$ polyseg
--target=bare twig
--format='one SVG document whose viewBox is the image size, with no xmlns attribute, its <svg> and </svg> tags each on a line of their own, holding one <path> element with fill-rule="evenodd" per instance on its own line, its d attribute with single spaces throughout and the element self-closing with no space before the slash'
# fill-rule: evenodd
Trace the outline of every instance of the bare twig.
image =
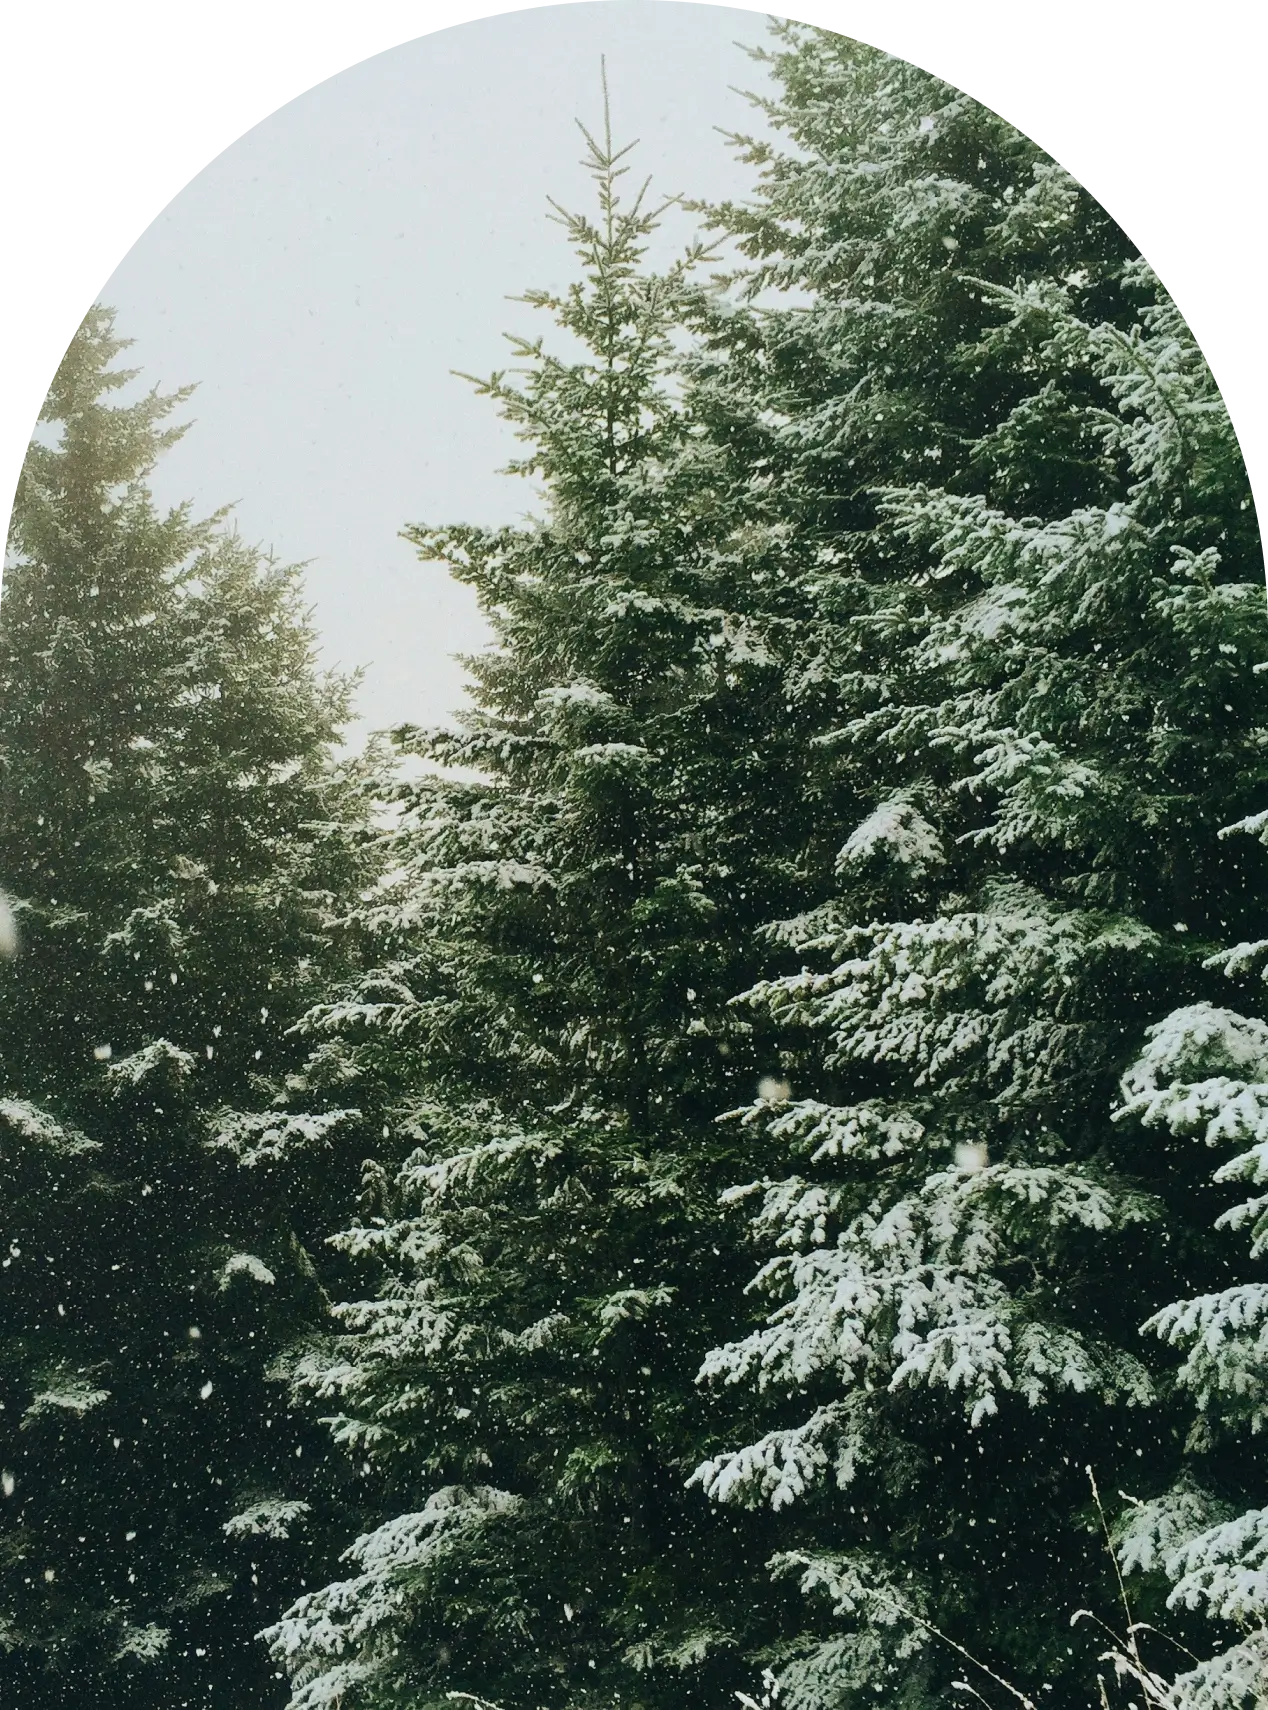
<svg viewBox="0 0 1268 1710">
<path fill-rule="evenodd" d="M 935 1625 L 901 1602 L 878 1591 L 876 1595 L 879 1601 L 886 1603 L 906 1618 L 920 1626 L 993 1681 L 1019 1703 L 1026 1710 L 1039 1710 L 1033 1700 Z"/>
</svg>

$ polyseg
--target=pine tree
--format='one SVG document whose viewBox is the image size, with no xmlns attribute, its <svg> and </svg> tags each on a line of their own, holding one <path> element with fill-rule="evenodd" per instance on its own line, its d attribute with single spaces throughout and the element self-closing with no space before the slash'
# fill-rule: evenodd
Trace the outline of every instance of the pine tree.
<svg viewBox="0 0 1268 1710">
<path fill-rule="evenodd" d="M 914 1702 L 943 1696 L 968 1651 L 1000 1675 L 1079 1703 L 1095 1690 L 1096 1642 L 1067 1628 L 1080 1604 L 1112 1614 L 1113 1586 L 1084 1469 L 1093 1462 L 1104 1488 L 1166 1486 L 1182 1455 L 1167 1364 L 1139 1326 L 1177 1293 L 1220 1279 L 1228 1263 L 1193 1210 L 1202 1175 L 1184 1157 L 1162 1159 L 1112 1119 L 1117 1085 L 1151 1016 L 1210 994 L 1213 941 L 1255 929 L 1263 867 L 1218 834 L 1253 808 L 1263 789 L 1263 571 L 1244 468 L 1217 393 L 1181 318 L 1117 229 L 1056 166 L 998 119 L 924 74 L 826 33 L 781 25 L 772 116 L 798 146 L 786 156 L 752 146 L 765 180 L 755 207 L 718 211 L 755 259 L 747 290 L 799 289 L 810 302 L 712 318 L 696 368 L 717 436 L 768 470 L 805 613 L 787 680 L 839 851 L 815 907 L 767 929 L 786 970 L 749 988 L 741 1008 L 781 1034 L 783 1084 L 735 1118 L 798 1160 L 730 1190 L 768 1256 L 754 1283 L 758 1321 L 709 1355 L 701 1375 L 738 1409 L 734 1435 L 695 1475 L 725 1505 L 762 1504 L 787 1516 L 773 1566 L 808 1593 L 806 1623 L 770 1651 L 781 1701 L 799 1710 L 887 1691 Z M 1181 1342 L 1180 1316 L 1157 1323 Z"/>
<path fill-rule="evenodd" d="M 325 919 L 361 875 L 365 784 L 355 768 L 333 765 L 331 745 L 347 709 L 347 684 L 319 676 L 296 572 L 263 560 L 216 518 L 156 510 L 145 478 L 180 430 L 166 424 L 186 393 L 113 400 L 131 380 L 109 310 L 94 308 L 75 337 L 50 391 L 17 493 L 0 615 L 0 874 L 15 900 L 21 953 L 0 972 L 0 1150 L 6 1210 L 0 1293 L 0 1446 L 5 1530 L 0 1572 L 0 1696 L 22 1705 L 235 1704 L 278 1691 L 253 1633 L 295 1586 L 326 1519 L 298 1457 L 320 1444 L 264 1378 L 269 1358 L 322 1310 L 322 1291 L 305 1247 L 335 1224 L 354 1184 L 337 1150 L 345 1088 L 301 1116 L 285 1110 L 286 1084 L 305 1056 L 287 1031 L 347 957 Z"/>
<path fill-rule="evenodd" d="M 713 470 L 722 462 L 675 385 L 675 340 L 697 301 L 698 248 L 660 276 L 643 271 L 643 252 L 660 210 L 618 195 L 625 157 L 605 135 L 588 141 L 598 217 L 559 213 L 583 272 L 564 296 L 529 296 L 570 337 L 569 355 L 519 343 L 520 368 L 484 384 L 529 447 L 519 468 L 543 481 L 547 514 L 523 529 L 411 528 L 418 550 L 475 587 L 495 627 L 496 646 L 473 662 L 477 705 L 457 735 L 402 736 L 434 769 L 406 793 L 390 872 L 363 914 L 384 947 L 379 970 L 312 1012 L 311 1033 L 344 1041 L 363 1080 L 394 1093 L 385 1132 L 398 1160 L 370 1170 L 362 1219 L 339 1242 L 366 1270 L 366 1293 L 337 1309 L 344 1332 L 297 1359 L 296 1383 L 335 1416 L 335 1434 L 368 1469 L 385 1518 L 348 1549 L 349 1576 L 298 1601 L 269 1637 L 295 1682 L 294 1707 L 439 1703 L 456 1690 L 507 1704 L 711 1702 L 748 1678 L 743 1635 L 770 1625 L 761 1575 L 766 1520 L 715 1511 L 686 1481 L 705 1443 L 709 1404 L 692 1379 L 741 1281 L 733 1242 L 719 1238 L 715 1194 L 735 1172 L 736 1137 L 712 1118 L 757 1083 L 761 1048 L 726 999 L 758 971 L 751 925 L 789 903 L 785 836 L 812 832 L 787 743 L 758 747 L 784 697 L 777 663 L 745 626 L 740 589 L 762 548 L 727 531 L 749 523 Z"/>
</svg>

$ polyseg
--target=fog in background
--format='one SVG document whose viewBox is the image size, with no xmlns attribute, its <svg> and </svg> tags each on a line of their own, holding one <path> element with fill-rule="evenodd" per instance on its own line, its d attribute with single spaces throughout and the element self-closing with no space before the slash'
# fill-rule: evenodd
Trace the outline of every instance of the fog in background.
<svg viewBox="0 0 1268 1710">
<path fill-rule="evenodd" d="M 471 593 L 437 566 L 421 564 L 396 532 L 407 522 L 511 522 L 527 514 L 534 497 L 527 482 L 497 474 L 517 448 L 492 406 L 450 370 L 486 373 L 510 360 L 503 332 L 550 333 L 546 317 L 507 297 L 528 287 L 560 287 L 574 275 L 565 233 L 548 218 L 547 198 L 587 207 L 590 189 L 575 121 L 602 126 L 601 58 L 606 58 L 616 141 L 638 137 L 627 185 L 651 175 L 656 193 L 745 197 L 753 182 L 717 129 L 762 130 L 760 115 L 731 87 L 767 88 L 765 71 L 734 44 L 765 41 L 764 20 L 749 13 L 664 0 L 607 0 L 512 14 L 429 35 L 352 68 L 273 114 L 207 167 L 147 230 L 102 290 L 146 384 L 199 386 L 181 417 L 195 424 L 154 473 L 160 503 L 191 498 L 200 514 L 231 502 L 240 531 L 284 561 L 309 561 L 305 579 L 328 665 L 365 668 L 357 729 L 440 720 L 461 703 L 463 675 L 452 654 L 479 649 L 487 634 Z M 674 210 L 658 237 L 652 260 L 670 254 L 691 232 L 690 218 Z"/>
</svg>

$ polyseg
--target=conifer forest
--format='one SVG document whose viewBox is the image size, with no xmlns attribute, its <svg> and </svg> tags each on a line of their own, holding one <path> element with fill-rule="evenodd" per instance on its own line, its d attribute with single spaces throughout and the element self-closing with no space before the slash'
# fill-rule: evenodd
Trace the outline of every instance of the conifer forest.
<svg viewBox="0 0 1268 1710">
<path fill-rule="evenodd" d="M 592 202 L 562 217 L 574 284 L 531 296 L 542 330 L 479 388 L 515 430 L 541 502 L 522 527 L 397 518 L 419 556 L 474 588 L 495 632 L 458 721 L 341 746 L 355 685 L 320 671 L 300 575 L 246 545 L 226 516 L 159 508 L 148 484 L 186 394 L 129 387 L 125 326 L 93 307 L 58 370 L 17 489 L 0 610 L 0 870 L 19 944 L 0 972 L 0 1703 L 18 1710 L 926 1710 L 1248 1710 L 1268 1697 L 1268 1130 L 1268 612 L 1256 515 L 1236 438 L 1204 359 L 1163 287 L 1110 216 L 1023 134 L 928 73 L 820 29 L 776 22 L 766 50 L 774 142 L 732 137 L 752 177 L 746 201 L 690 207 L 699 240 L 657 272 L 646 251 L 662 210 L 618 136 L 588 134 Z"/>
</svg>

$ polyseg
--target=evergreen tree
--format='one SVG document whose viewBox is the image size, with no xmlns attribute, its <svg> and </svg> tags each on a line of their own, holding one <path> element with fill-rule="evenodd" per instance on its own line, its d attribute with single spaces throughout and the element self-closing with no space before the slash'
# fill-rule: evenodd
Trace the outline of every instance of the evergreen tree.
<svg viewBox="0 0 1268 1710">
<path fill-rule="evenodd" d="M 1192 1200 L 1221 1231 L 1251 1235 L 1246 1260 L 1227 1250 L 1206 1278 L 1207 1292 L 1163 1306 L 1143 1327 L 1185 1355 L 1174 1382 L 1188 1405 L 1183 1458 L 1170 1485 L 1131 1497 L 1119 1516 L 1112 1543 L 1125 1574 L 1141 1577 L 1149 1614 L 1165 1590 L 1167 1613 L 1155 1619 L 1172 1627 L 1181 1611 L 1197 1611 L 1216 1627 L 1194 1635 L 1187 1658 L 1129 1641 L 1120 1646 L 1120 1670 L 1163 1710 L 1226 1710 L 1263 1701 L 1268 1680 L 1268 1607 L 1263 1572 L 1268 1493 L 1252 1440 L 1265 1424 L 1268 1373 L 1263 1330 L 1268 1294 L 1262 1278 L 1266 1201 L 1256 1190 L 1265 1180 L 1265 1142 L 1268 1138 L 1268 1023 L 1202 997 L 1150 1027 L 1147 1044 L 1125 1077 L 1118 1118 L 1226 1154 L 1205 1191 L 1198 1185 Z M 1239 981 L 1262 983 L 1267 942 L 1262 938 L 1212 952 L 1202 966 Z M 1225 828 L 1222 834 L 1264 836 L 1268 819 L 1261 811 Z M 1188 1185 L 1192 1161 L 1181 1153 L 1167 1162 Z"/>
<path fill-rule="evenodd" d="M 1255 930 L 1263 867 L 1218 835 L 1263 797 L 1264 688 L 1250 668 L 1264 641 L 1263 571 L 1244 468 L 1215 387 L 1174 307 L 1110 221 L 1055 166 L 998 119 L 924 74 L 827 33 L 786 26 L 773 64 L 783 92 L 770 110 L 797 152 L 750 151 L 765 171 L 756 206 L 718 211 L 756 260 L 747 289 L 799 288 L 810 304 L 713 319 L 696 372 L 714 400 L 714 432 L 770 469 L 806 603 L 787 695 L 806 709 L 808 754 L 836 775 L 820 798 L 837 820 L 837 858 L 815 907 L 767 931 L 787 970 L 750 988 L 742 1009 L 781 1032 L 783 1085 L 738 1117 L 798 1159 L 730 1192 L 769 1255 L 753 1286 L 769 1315 L 709 1355 L 702 1374 L 751 1413 L 695 1476 L 722 1503 L 762 1503 L 787 1515 L 773 1566 L 809 1594 L 805 1627 L 770 1650 L 782 1703 L 809 1709 L 885 1690 L 915 1702 L 943 1696 L 969 1651 L 996 1673 L 1080 1704 L 1095 1690 L 1097 1644 L 1067 1628 L 1080 1604 L 1112 1613 L 1113 1583 L 1084 1470 L 1092 1462 L 1107 1489 L 1166 1486 L 1182 1456 L 1169 1370 L 1139 1326 L 1177 1293 L 1219 1282 L 1229 1261 L 1206 1231 L 1192 1158 L 1159 1155 L 1111 1120 L 1117 1083 L 1150 1016 L 1210 992 L 1212 940 Z"/>
<path fill-rule="evenodd" d="M 278 1692 L 253 1634 L 302 1576 L 335 1491 L 311 1492 L 302 1455 L 320 1440 L 289 1415 L 263 1374 L 278 1346 L 321 1311 L 321 1289 L 305 1246 L 336 1223 L 347 1170 L 334 1146 L 350 1120 L 343 1091 L 298 1116 L 285 1110 L 286 1083 L 305 1055 L 288 1031 L 347 956 L 324 926 L 339 893 L 361 881 L 365 780 L 330 759 L 348 685 L 317 674 L 296 572 L 260 559 L 216 518 L 156 510 L 145 477 L 181 430 L 166 423 L 186 393 L 113 401 L 135 375 L 114 365 L 123 347 L 108 310 L 94 308 L 75 337 L 52 386 L 18 486 L 0 614 L 0 875 L 15 899 L 21 951 L 0 973 L 0 1152 L 6 1210 L 0 1293 L 0 1514 L 0 1697 L 24 1705 L 233 1705 Z"/>
<path fill-rule="evenodd" d="M 349 1577 L 299 1600 L 269 1638 L 295 1681 L 294 1706 L 432 1704 L 459 1690 L 507 1704 L 711 1702 L 749 1678 L 740 1639 L 770 1621 L 762 1606 L 765 1518 L 714 1512 L 685 1482 L 706 1441 L 708 1402 L 692 1379 L 741 1282 L 734 1245 L 719 1236 L 715 1194 L 735 1173 L 735 1138 L 712 1119 L 756 1084 L 760 1047 L 726 999 L 757 972 L 752 925 L 789 903 L 786 835 L 810 836 L 810 819 L 787 743 L 758 746 L 784 693 L 775 661 L 748 630 L 734 596 L 758 549 L 726 534 L 734 499 L 711 475 L 718 458 L 673 383 L 674 337 L 696 298 L 697 248 L 661 276 L 642 271 L 643 249 L 660 211 L 617 196 L 624 158 L 606 136 L 588 141 L 598 216 L 561 214 L 584 275 L 563 297 L 530 296 L 571 338 L 575 357 L 519 344 L 520 372 L 485 384 L 529 448 L 519 468 L 543 479 L 548 511 L 530 527 L 410 529 L 419 550 L 477 588 L 497 643 L 473 663 L 476 706 L 457 735 L 403 734 L 412 751 L 441 766 L 406 793 L 388 876 L 363 913 L 384 947 L 380 969 L 311 1014 L 311 1033 L 344 1042 L 362 1080 L 395 1097 L 385 1129 L 398 1160 L 370 1170 L 362 1219 L 338 1244 L 366 1267 L 366 1294 L 337 1309 L 344 1332 L 298 1358 L 296 1383 L 336 1415 L 335 1434 L 370 1471 L 385 1520 L 349 1548 Z"/>
</svg>

